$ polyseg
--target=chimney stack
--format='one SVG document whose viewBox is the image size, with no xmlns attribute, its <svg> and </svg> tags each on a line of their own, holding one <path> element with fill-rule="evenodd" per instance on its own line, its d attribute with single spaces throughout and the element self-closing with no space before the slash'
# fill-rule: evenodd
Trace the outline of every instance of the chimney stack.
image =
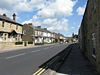
<svg viewBox="0 0 100 75">
<path fill-rule="evenodd" d="M 36 26 L 39 28 L 41 28 L 41 26 Z"/>
<path fill-rule="evenodd" d="M 44 30 L 47 30 L 47 28 L 44 28 Z"/>
<path fill-rule="evenodd" d="M 6 17 L 6 14 L 4 12 L 3 16 Z"/>
<path fill-rule="evenodd" d="M 32 25 L 32 23 L 28 23 L 28 25 Z"/>
<path fill-rule="evenodd" d="M 11 16 L 13 16 L 13 20 L 16 21 L 16 14 L 15 13 Z"/>
</svg>

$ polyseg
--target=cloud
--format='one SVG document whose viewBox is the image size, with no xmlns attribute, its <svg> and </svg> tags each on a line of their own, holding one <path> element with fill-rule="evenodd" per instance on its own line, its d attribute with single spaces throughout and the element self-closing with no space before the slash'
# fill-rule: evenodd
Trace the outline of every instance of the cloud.
<svg viewBox="0 0 100 75">
<path fill-rule="evenodd" d="M 39 16 L 42 17 L 50 18 L 57 17 L 63 17 L 61 16 L 65 17 L 63 16 L 68 16 L 72 15 L 73 8 L 77 1 L 67 0 L 54 0 L 54 1 L 47 5 L 40 11 L 38 13 Z"/>
<path fill-rule="evenodd" d="M 47 0 L 49 1 L 45 0 L 13 0 L 15 1 L 11 0 L 0 0 L 0 7 L 1 9 L 5 9 L 9 11 L 18 12 L 32 12 L 34 10 L 39 10 L 39 12 L 37 14 L 38 16 L 43 17 L 57 17 L 68 16 L 72 15 L 73 7 L 76 3 L 78 1 L 76 0 L 77 1 L 69 0 Z"/>
<path fill-rule="evenodd" d="M 18 12 L 23 12 L 21 11 L 25 12 L 29 12 L 34 10 L 35 9 L 40 9 L 44 7 L 44 0 L 13 0 L 15 1 L 11 0 L 0 0 L 0 8 L 4 9 L 11 10 Z"/>
<path fill-rule="evenodd" d="M 13 2 L 15 1 L 7 0 L 0 0 L 0 8 L 6 9 L 10 9 L 12 5 L 12 1 Z"/>
<path fill-rule="evenodd" d="M 52 18 L 54 19 L 49 18 L 47 19 L 46 19 L 41 23 L 44 25 L 55 25 L 57 21 L 57 18 Z"/>
<path fill-rule="evenodd" d="M 77 1 L 73 0 L 75 1 L 71 0 L 47 0 L 49 1 L 45 0 L 13 0 L 15 1 L 11 0 L 0 0 L 0 8 L 3 9 L 4 9 L 16 12 L 30 12 L 34 10 L 41 10 L 38 12 L 38 16 L 45 17 L 57 17 L 68 16 L 72 15 L 73 7 L 76 3 L 78 1 L 76 0 Z"/>
<path fill-rule="evenodd" d="M 65 32 L 69 30 L 69 28 L 68 19 L 64 17 L 69 16 L 71 16 L 73 13 L 73 8 L 75 5 L 77 1 L 77 0 L 72 1 L 74 0 L 47 0 L 49 1 L 45 0 L 44 3 L 41 4 L 42 6 L 40 10 L 38 11 L 37 12 L 35 16 L 33 16 L 33 18 L 27 21 L 23 22 L 24 23 L 33 23 L 33 25 L 38 26 L 47 26 L 48 28 L 47 29 L 51 31 L 55 31 L 53 32 L 58 31 L 64 31 Z M 35 0 L 32 1 L 34 2 L 31 2 L 32 4 L 35 3 L 36 5 L 39 4 L 35 2 Z M 40 18 L 43 18 L 45 19 L 42 19 L 42 22 Z M 41 0 L 40 1 L 41 3 Z"/>
<path fill-rule="evenodd" d="M 13 12 L 14 11 L 10 11 L 6 9 L 1 9 L 0 7 L 0 13 L 1 15 L 5 13 L 8 17 L 12 18 Z M 17 11 L 16 14 L 18 14 Z M 18 19 L 18 16 L 17 17 Z"/>
<path fill-rule="evenodd" d="M 24 0 L 21 2 L 17 3 L 13 9 L 16 11 L 20 11 L 18 12 L 22 11 L 27 12 L 31 12 L 31 11 L 40 9 L 44 7 L 44 0 L 33 0 L 27 1 L 29 0 Z"/>
<path fill-rule="evenodd" d="M 77 8 L 77 11 L 78 15 L 83 15 L 85 11 L 86 5 L 85 5 L 82 7 Z"/>
<path fill-rule="evenodd" d="M 22 24 L 23 24 L 27 23 L 25 24 L 31 23 L 35 26 L 41 26 L 42 24 L 42 22 L 37 19 L 40 19 L 36 16 L 33 16 L 33 18 L 29 20 L 23 22 Z"/>
<path fill-rule="evenodd" d="M 66 19 L 61 19 L 63 20 L 59 20 L 54 23 L 49 27 L 48 26 L 48 30 L 53 31 L 68 31 L 68 20 Z"/>
<path fill-rule="evenodd" d="M 64 18 L 59 20 L 59 19 L 56 18 L 52 19 L 53 18 L 44 19 L 43 21 L 39 21 L 37 17 L 36 19 L 33 17 L 34 18 L 27 21 L 23 22 L 23 24 L 28 23 L 33 23 L 34 26 L 45 26 L 45 25 L 49 27 L 47 29 L 51 31 L 68 31 L 68 19 Z"/>
<path fill-rule="evenodd" d="M 18 11 L 16 12 L 22 11 L 29 12 L 33 10 L 31 6 L 30 8 L 30 4 L 25 1 L 25 2 L 17 4 L 14 8 L 14 11 Z"/>
<path fill-rule="evenodd" d="M 33 23 L 33 25 L 38 26 L 47 26 L 48 28 L 48 30 L 53 31 L 65 31 L 65 32 L 69 30 L 69 28 L 68 19 L 66 18 L 65 17 L 73 15 L 73 8 L 77 2 L 77 0 L 0 0 L 0 14 L 3 13 L 10 14 L 11 16 L 14 11 L 15 13 L 19 14 L 19 12 L 33 12 L 34 10 L 38 10 L 35 13 L 35 17 L 34 14 L 32 18 L 28 20 L 23 22 L 23 24 L 26 23 Z M 44 19 L 41 19 L 42 18 Z"/>
<path fill-rule="evenodd" d="M 4 9 L 0 9 L 0 14 L 7 13 L 9 13 L 8 10 Z"/>
</svg>

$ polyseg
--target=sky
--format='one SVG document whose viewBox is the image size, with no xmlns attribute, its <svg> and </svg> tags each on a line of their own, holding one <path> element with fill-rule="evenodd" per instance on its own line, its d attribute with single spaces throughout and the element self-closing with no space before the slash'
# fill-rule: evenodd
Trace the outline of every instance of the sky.
<svg viewBox="0 0 100 75">
<path fill-rule="evenodd" d="M 53 32 L 60 33 L 68 37 L 72 35 L 72 33 L 73 33 L 77 34 L 82 20 L 82 16 L 83 17 L 86 6 L 87 0 L 0 0 L 0 14 L 6 13 L 8 17 L 12 18 L 12 14 L 15 13 L 16 13 L 17 17 L 17 22 L 24 24 L 27 23 L 33 23 L 34 26 L 40 26 L 44 28 L 46 28 L 50 31 Z"/>
</svg>

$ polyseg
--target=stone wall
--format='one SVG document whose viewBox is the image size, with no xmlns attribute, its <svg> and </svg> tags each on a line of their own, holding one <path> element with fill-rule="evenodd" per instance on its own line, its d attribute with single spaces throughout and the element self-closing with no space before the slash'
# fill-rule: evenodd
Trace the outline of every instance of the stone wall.
<svg viewBox="0 0 100 75">
<path fill-rule="evenodd" d="M 20 47 L 30 46 L 34 46 L 34 41 L 33 44 L 28 44 L 27 42 L 23 42 L 23 44 L 16 45 L 15 42 L 0 42 L 0 50 L 4 49 L 8 49 Z"/>
<path fill-rule="evenodd" d="M 84 53 L 87 57 L 93 64 L 97 66 L 97 69 L 99 73 L 100 71 L 100 0 L 88 0 L 88 1 L 85 13 L 83 17 L 82 23 L 80 29 L 80 30 L 79 34 L 80 32 L 79 36 L 80 34 L 79 40 L 80 38 L 80 49 L 81 47 Z"/>
<path fill-rule="evenodd" d="M 11 43 L 7 42 L 0 42 L 0 49 L 3 49 L 11 47 L 15 47 L 15 42 L 9 42 Z"/>
</svg>

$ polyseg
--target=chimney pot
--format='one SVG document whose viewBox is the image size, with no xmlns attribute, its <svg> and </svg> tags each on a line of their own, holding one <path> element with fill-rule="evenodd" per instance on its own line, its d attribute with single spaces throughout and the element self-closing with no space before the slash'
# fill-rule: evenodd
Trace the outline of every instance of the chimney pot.
<svg viewBox="0 0 100 75">
<path fill-rule="evenodd" d="M 44 30 L 47 30 L 47 28 L 44 28 Z"/>
<path fill-rule="evenodd" d="M 3 16 L 6 17 L 6 14 L 4 12 Z"/>
<path fill-rule="evenodd" d="M 15 13 L 11 16 L 13 16 L 13 20 L 16 21 L 16 14 Z"/>
<path fill-rule="evenodd" d="M 28 23 L 28 25 L 32 25 L 32 23 Z"/>
<path fill-rule="evenodd" d="M 36 26 L 39 28 L 41 28 L 41 26 Z"/>
</svg>

